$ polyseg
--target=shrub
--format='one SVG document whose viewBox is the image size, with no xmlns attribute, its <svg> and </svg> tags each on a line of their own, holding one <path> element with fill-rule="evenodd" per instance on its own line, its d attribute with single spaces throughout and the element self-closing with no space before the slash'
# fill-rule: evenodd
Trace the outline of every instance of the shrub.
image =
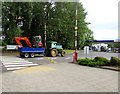
<svg viewBox="0 0 120 94">
<path fill-rule="evenodd" d="M 91 59 L 85 58 L 87 59 L 78 59 L 78 64 L 83 65 L 88 65 L 89 62 L 94 61 Z"/>
<path fill-rule="evenodd" d="M 104 64 L 106 65 L 110 65 L 110 61 L 107 59 L 103 57 L 95 57 L 94 59 L 97 63 L 97 61 L 102 62 L 106 63 Z"/>
<path fill-rule="evenodd" d="M 88 66 L 102 66 L 107 65 L 103 62 L 97 61 L 95 62 L 90 62 L 89 61 Z"/>
<path fill-rule="evenodd" d="M 101 66 L 106 65 L 106 63 L 102 61 L 96 61 L 95 59 L 91 59 L 85 58 L 87 59 L 78 59 L 78 64 L 82 65 L 91 66 Z"/>
<path fill-rule="evenodd" d="M 110 64 L 113 65 L 120 65 L 120 59 L 119 59 L 116 57 L 111 57 Z"/>
</svg>

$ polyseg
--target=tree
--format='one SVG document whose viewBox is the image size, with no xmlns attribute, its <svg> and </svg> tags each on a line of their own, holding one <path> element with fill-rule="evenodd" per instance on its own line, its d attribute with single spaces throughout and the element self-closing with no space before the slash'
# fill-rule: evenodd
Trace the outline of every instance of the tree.
<svg viewBox="0 0 120 94">
<path fill-rule="evenodd" d="M 4 2 L 2 6 L 2 10 L 3 10 L 2 14 L 3 26 L 3 30 L 6 37 L 5 42 L 6 40 L 6 43 L 14 44 L 14 37 L 18 37 L 22 36 L 30 38 L 30 40 L 32 36 L 42 35 L 42 40 L 44 40 L 44 25 L 46 22 L 47 28 L 47 41 L 51 40 L 52 41 L 56 41 L 62 44 L 64 48 L 69 49 L 73 49 L 74 47 L 74 40 L 75 26 L 76 14 L 75 16 L 76 8 L 76 4 L 78 4 L 78 46 L 81 47 L 84 45 L 86 40 L 92 40 L 93 38 L 93 32 L 86 26 L 90 23 L 85 22 L 85 19 L 87 14 L 84 9 L 81 3 L 77 2 L 78 3 L 74 2 L 11 2 L 13 3 L 8 2 Z M 23 22 L 23 26 L 21 28 L 16 25 L 20 22 Z"/>
</svg>

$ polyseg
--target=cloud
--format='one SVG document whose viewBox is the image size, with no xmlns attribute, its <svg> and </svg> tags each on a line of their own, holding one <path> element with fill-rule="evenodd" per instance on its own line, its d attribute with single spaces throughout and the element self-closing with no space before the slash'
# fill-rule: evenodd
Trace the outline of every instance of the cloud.
<svg viewBox="0 0 120 94">
<path fill-rule="evenodd" d="M 83 6 L 88 14 L 86 20 L 86 22 L 90 22 L 91 24 L 92 25 L 88 25 L 90 29 L 94 32 L 94 37 L 97 39 L 112 39 L 116 38 L 114 39 L 118 38 L 116 37 L 118 34 L 117 35 L 118 31 L 118 1 L 120 0 L 80 0 L 81 3 L 82 1 Z M 107 36 L 107 35 L 103 37 L 102 33 L 100 32 L 104 32 L 104 34 L 108 34 L 109 32 L 109 36 Z M 113 36 L 113 31 L 116 34 L 114 35 Z"/>
<path fill-rule="evenodd" d="M 116 30 L 107 29 L 104 29 L 100 30 L 96 30 L 96 32 L 94 32 L 94 38 L 98 40 L 113 40 L 118 39 L 118 32 L 116 32 Z"/>
</svg>

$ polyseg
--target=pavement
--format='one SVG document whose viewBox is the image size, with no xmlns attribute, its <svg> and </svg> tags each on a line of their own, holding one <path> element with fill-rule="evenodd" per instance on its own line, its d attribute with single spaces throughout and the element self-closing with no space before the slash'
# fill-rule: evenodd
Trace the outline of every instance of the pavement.
<svg viewBox="0 0 120 94">
<path fill-rule="evenodd" d="M 75 64 L 70 63 L 72 60 L 73 53 L 69 53 L 64 57 L 59 57 L 61 56 L 55 57 L 38 57 L 25 59 L 23 58 L 18 57 L 20 56 L 10 55 L 0 56 L 1 61 L 0 65 L 2 69 L 2 92 L 118 92 L 118 73 L 119 72 L 110 70 L 97 68 L 92 67 L 82 66 Z M 118 53 L 95 52 L 90 52 L 90 54 L 89 55 L 85 55 L 82 50 L 78 53 L 79 57 L 79 58 L 83 58 L 87 57 L 89 58 L 93 58 L 96 56 L 103 56 L 109 59 L 112 56 L 118 57 Z"/>
</svg>

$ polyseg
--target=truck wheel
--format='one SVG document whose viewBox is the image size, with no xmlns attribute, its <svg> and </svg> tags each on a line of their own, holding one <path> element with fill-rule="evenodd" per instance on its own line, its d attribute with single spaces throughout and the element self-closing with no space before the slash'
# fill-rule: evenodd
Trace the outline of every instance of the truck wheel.
<svg viewBox="0 0 120 94">
<path fill-rule="evenodd" d="M 58 52 L 56 49 L 52 49 L 51 52 L 51 56 L 53 57 L 57 56 Z"/>
<path fill-rule="evenodd" d="M 25 53 L 24 56 L 26 58 L 30 57 L 29 56 L 29 53 Z"/>
<path fill-rule="evenodd" d="M 61 54 L 62 57 L 64 57 L 66 53 L 65 51 L 62 51 Z"/>
<path fill-rule="evenodd" d="M 30 55 L 31 58 L 34 58 L 35 56 L 34 52 L 33 54 L 32 52 Z"/>
</svg>

